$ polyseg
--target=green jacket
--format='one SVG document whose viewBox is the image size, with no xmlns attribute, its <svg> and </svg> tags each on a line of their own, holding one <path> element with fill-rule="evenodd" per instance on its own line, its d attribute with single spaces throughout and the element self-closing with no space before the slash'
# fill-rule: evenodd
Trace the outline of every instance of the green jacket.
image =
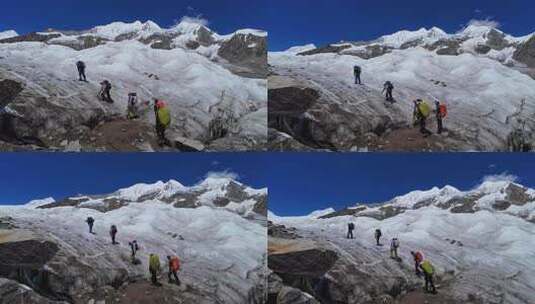
<svg viewBox="0 0 535 304">
<path fill-rule="evenodd" d="M 160 263 L 159 256 L 154 254 L 149 257 L 149 270 L 152 272 L 156 272 L 160 270 Z"/>
<path fill-rule="evenodd" d="M 425 273 L 431 275 L 434 273 L 434 268 L 432 264 L 428 261 L 426 260 L 422 262 L 420 266 Z"/>
<path fill-rule="evenodd" d="M 157 110 L 157 116 L 158 122 L 162 125 L 167 128 L 170 124 L 171 120 L 171 117 L 169 109 L 166 107 L 162 107 Z"/>
</svg>

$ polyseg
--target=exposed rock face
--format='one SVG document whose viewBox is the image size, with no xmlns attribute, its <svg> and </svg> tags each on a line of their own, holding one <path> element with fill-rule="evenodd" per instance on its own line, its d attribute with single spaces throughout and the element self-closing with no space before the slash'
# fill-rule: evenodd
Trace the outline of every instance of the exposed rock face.
<svg viewBox="0 0 535 304">
<path fill-rule="evenodd" d="M 513 204 L 522 206 L 529 202 L 534 200 L 535 198 L 528 194 L 527 193 L 527 189 L 512 183 L 508 185 L 508 186 L 505 190 L 505 191 L 507 195 L 506 199 Z"/>
<path fill-rule="evenodd" d="M 365 46 L 365 50 L 361 51 L 347 51 L 342 53 L 344 54 L 351 55 L 359 57 L 363 59 L 369 59 L 381 56 L 388 53 L 392 51 L 392 48 L 386 46 L 376 44 Z"/>
<path fill-rule="evenodd" d="M 60 35 L 58 34 L 46 34 L 46 35 L 35 33 L 30 33 L 30 34 L 18 36 L 1 40 L 0 39 L 0 44 L 3 43 L 8 43 L 27 42 L 46 42 L 52 39 L 60 37 Z"/>
<path fill-rule="evenodd" d="M 304 56 L 327 53 L 338 53 L 343 50 L 347 49 L 351 47 L 348 43 L 347 45 L 343 45 L 339 46 L 329 45 L 311 50 L 300 53 L 297 55 Z"/>
<path fill-rule="evenodd" d="M 434 51 L 439 55 L 450 55 L 455 56 L 460 55 L 460 46 L 462 42 L 462 40 L 452 39 L 442 39 L 438 41 L 427 47 L 429 50 Z"/>
<path fill-rule="evenodd" d="M 68 304 L 68 302 L 62 301 L 57 301 L 51 300 L 42 296 L 38 294 L 32 290 L 28 290 L 27 287 L 15 281 L 6 279 L 4 278 L 0 278 L 0 304 L 24 303 L 41 304 Z"/>
<path fill-rule="evenodd" d="M 261 37 L 250 34 L 236 34 L 230 39 L 222 43 L 218 53 L 219 56 L 232 64 L 242 67 L 247 69 L 260 78 L 267 77 L 267 69 L 268 65 L 267 60 L 267 37 Z"/>
<path fill-rule="evenodd" d="M 505 38 L 505 34 L 497 31 L 498 30 L 492 29 L 487 33 L 487 38 L 486 45 L 495 50 L 502 50 L 510 45 L 510 44 Z"/>
<path fill-rule="evenodd" d="M 535 68 L 535 35 L 533 35 L 528 41 L 519 46 L 519 47 L 515 52 L 513 56 L 513 59 L 525 64 L 529 67 L 531 68 Z"/>
</svg>

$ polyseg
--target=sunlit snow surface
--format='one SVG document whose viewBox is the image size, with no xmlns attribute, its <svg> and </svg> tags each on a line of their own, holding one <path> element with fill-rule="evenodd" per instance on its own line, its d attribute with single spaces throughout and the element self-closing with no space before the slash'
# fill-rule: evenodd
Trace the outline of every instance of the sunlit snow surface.
<svg viewBox="0 0 535 304">
<path fill-rule="evenodd" d="M 412 207 L 415 203 L 432 199 L 438 204 L 450 198 L 479 193 L 482 197 L 475 204 L 483 210 L 473 213 L 454 213 L 437 207 L 433 204 L 419 209 L 410 209 L 405 212 L 381 221 L 370 217 L 341 216 L 325 219 L 318 219 L 314 214 L 298 217 L 281 217 L 269 212 L 269 220 L 290 227 L 296 227 L 298 233 L 321 240 L 331 240 L 335 243 L 342 243 L 347 231 L 347 223 L 351 222 L 355 223 L 356 246 L 373 249 L 375 241 L 373 237 L 375 229 L 380 228 L 383 234 L 383 243 L 388 244 L 391 238 L 398 237 L 401 243 L 400 254 L 406 264 L 411 262 L 410 250 L 419 250 L 437 266 L 440 275 L 451 270 L 455 270 L 454 290 L 460 295 L 474 292 L 490 295 L 496 295 L 500 289 L 505 292 L 505 303 L 526 303 L 524 299 L 528 299 L 535 293 L 535 252 L 531 249 L 535 248 L 535 199 L 522 206 L 514 206 L 505 211 L 495 211 L 488 204 L 504 197 L 502 190 L 509 184 L 505 182 L 485 182 L 474 190 L 462 192 L 449 186 L 442 189 L 436 188 L 426 191 L 416 191 L 394 198 L 385 205 Z M 388 245 L 381 252 L 388 258 Z M 527 190 L 533 198 L 534 190 Z M 371 207 L 369 213 L 373 211 L 380 207 Z M 526 216 L 532 223 L 521 217 Z M 317 214 L 325 214 L 324 210 Z"/>
</svg>

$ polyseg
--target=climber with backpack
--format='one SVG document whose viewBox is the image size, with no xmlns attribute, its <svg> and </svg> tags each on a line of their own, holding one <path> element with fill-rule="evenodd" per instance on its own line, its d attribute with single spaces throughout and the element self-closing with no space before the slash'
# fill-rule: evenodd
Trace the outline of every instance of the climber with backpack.
<svg viewBox="0 0 535 304">
<path fill-rule="evenodd" d="M 353 233 L 353 229 L 354 231 L 355 227 L 354 223 L 350 222 L 349 224 L 348 222 L 348 228 L 347 237 L 348 239 L 352 239 L 354 238 Z"/>
<path fill-rule="evenodd" d="M 153 285 L 157 286 L 161 286 L 161 285 L 158 281 L 158 274 L 161 270 L 160 260 L 158 255 L 154 254 L 150 254 L 149 259 L 149 271 L 151 275 L 151 281 Z"/>
<path fill-rule="evenodd" d="M 110 230 L 110 236 L 112 240 L 112 244 L 114 245 L 119 244 L 116 241 L 116 235 L 118 231 L 116 225 L 111 225 Z"/>
<path fill-rule="evenodd" d="M 131 120 L 139 118 L 138 111 L 137 98 L 137 94 L 138 93 L 132 92 L 128 94 L 127 113 L 127 120 Z"/>
<path fill-rule="evenodd" d="M 107 80 L 105 80 L 100 83 L 101 87 L 101 89 L 99 93 L 99 98 L 103 101 L 105 101 L 109 103 L 113 103 L 114 102 L 111 96 L 111 90 L 112 86 L 110 82 Z"/>
<path fill-rule="evenodd" d="M 380 229 L 376 229 L 375 232 L 376 245 L 378 246 L 382 245 L 380 243 L 380 239 L 382 235 L 382 233 Z"/>
<path fill-rule="evenodd" d="M 427 129 L 426 126 L 426 120 L 430 113 L 430 109 L 429 104 L 421 99 L 416 99 L 418 100 L 414 100 L 414 117 L 415 125 L 418 124 L 420 128 L 420 133 L 421 133 L 426 137 L 432 134 L 432 132 Z"/>
<path fill-rule="evenodd" d="M 435 104 L 436 107 L 435 112 L 436 117 L 437 121 L 437 134 L 441 134 L 443 130 L 443 120 L 447 115 L 447 108 L 445 104 L 446 103 L 441 103 L 438 101 L 436 101 Z"/>
<path fill-rule="evenodd" d="M 172 284 L 172 276 L 173 276 L 177 285 L 180 285 L 180 281 L 177 274 L 180 268 L 180 261 L 177 256 L 167 256 L 168 264 L 168 271 L 169 269 L 168 276 L 168 282 Z"/>
<path fill-rule="evenodd" d="M 169 126 L 171 121 L 171 117 L 170 112 L 167 106 L 163 100 L 154 99 L 154 107 L 156 126 L 155 126 L 158 139 L 158 144 L 161 146 L 170 144 L 168 139 L 165 136 L 165 131 Z"/>
<path fill-rule="evenodd" d="M 421 252 L 417 251 L 417 252 L 412 251 L 410 252 L 413 258 L 415 265 L 415 272 L 418 276 L 421 274 L 419 266 L 420 264 L 423 260 L 423 255 Z"/>
<path fill-rule="evenodd" d="M 433 280 L 433 278 L 435 270 L 433 266 L 428 260 L 424 260 L 419 266 L 422 271 L 424 275 L 425 285 L 425 291 L 427 292 L 436 293 L 436 289 Z M 431 290 L 429 290 L 429 287 L 431 287 Z"/>
<path fill-rule="evenodd" d="M 393 91 L 394 87 L 391 81 L 386 81 L 384 84 L 382 93 L 384 94 L 386 91 L 386 101 L 391 101 L 389 102 L 394 103 L 393 95 Z"/>
<path fill-rule="evenodd" d="M 89 229 L 89 233 L 92 234 L 93 234 L 93 230 L 94 218 L 92 217 L 88 217 L 86 220 L 87 225 L 88 223 Z"/>
<path fill-rule="evenodd" d="M 85 73 L 86 66 L 84 62 L 82 61 L 78 61 L 76 64 L 77 69 L 78 71 L 79 77 L 79 81 L 82 81 L 87 82 L 86 76 Z"/>
<path fill-rule="evenodd" d="M 398 253 L 397 249 L 398 250 L 400 244 L 398 238 L 394 238 L 391 240 L 390 249 L 391 258 L 398 260 L 399 258 Z"/>
<path fill-rule="evenodd" d="M 136 240 L 131 241 L 133 242 L 129 242 L 129 245 L 131 249 L 132 264 L 136 264 L 137 258 L 136 259 L 136 254 L 139 249 L 139 248 L 138 244 Z"/>
<path fill-rule="evenodd" d="M 361 74 L 362 70 L 360 66 L 356 65 L 354 66 L 354 70 L 355 84 L 362 84 L 361 81 Z"/>
</svg>

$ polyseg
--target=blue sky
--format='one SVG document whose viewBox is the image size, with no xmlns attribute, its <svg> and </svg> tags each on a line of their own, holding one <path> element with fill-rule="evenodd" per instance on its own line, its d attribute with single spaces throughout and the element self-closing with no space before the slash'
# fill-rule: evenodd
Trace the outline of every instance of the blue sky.
<svg viewBox="0 0 535 304">
<path fill-rule="evenodd" d="M 256 188 L 269 187 L 269 209 L 280 215 L 301 215 L 329 207 L 340 209 L 357 202 L 365 203 L 382 202 L 413 190 L 429 189 L 434 186 L 452 185 L 462 190 L 468 190 L 479 184 L 485 176 L 508 174 L 517 177 L 519 183 L 535 188 L 535 154 L 521 154 L 468 153 L 460 154 L 430 154 L 310 153 L 151 153 L 125 154 L 84 153 L 80 154 L 58 153 L 0 153 L 0 204 L 25 203 L 32 199 L 50 197 L 58 199 L 77 194 L 97 194 L 108 193 L 139 182 L 155 182 L 159 180 L 175 179 L 186 185 L 194 185 L 210 172 L 228 172 L 237 174 L 242 182 Z"/>
<path fill-rule="evenodd" d="M 77 194 L 102 194 L 112 192 L 122 187 L 127 187 L 139 182 L 154 182 L 161 180 L 175 179 L 186 185 L 192 185 L 203 179 L 208 172 L 219 172 L 230 171 L 238 174 L 241 181 L 256 188 L 262 188 L 267 186 L 263 173 L 261 169 L 263 164 L 257 161 L 258 157 L 247 158 L 234 153 L 187 153 L 181 154 L 177 153 L 99 154 L 83 153 L 79 154 L 61 153 L 0 153 L 0 204 L 12 204 L 25 203 L 33 199 L 51 197 L 58 199 Z"/>
<path fill-rule="evenodd" d="M 529 0 L 504 1 L 500 0 L 458 0 L 440 1 L 418 0 L 377 0 L 373 1 L 359 0 L 191 0 L 154 0 L 150 1 L 134 0 L 46 0 L 20 0 L 16 1 L 3 1 L 0 5 L 0 30 L 14 29 L 21 33 L 43 30 L 50 27 L 56 28 L 85 29 L 115 21 L 153 20 L 164 27 L 168 27 L 183 16 L 201 16 L 209 21 L 209 27 L 220 33 L 228 33 L 240 28 L 259 28 L 269 31 L 269 50 L 282 50 L 291 46 L 313 43 L 319 45 L 346 40 L 368 40 L 403 29 L 413 30 L 423 27 L 437 26 L 449 32 L 456 32 L 473 19 L 481 20 L 490 19 L 498 22 L 505 32 L 519 36 L 535 31 L 532 13 L 535 9 L 535 1 Z"/>
<path fill-rule="evenodd" d="M 506 173 L 517 177 L 519 183 L 535 188 L 535 154 L 499 154 L 489 153 L 439 154 L 435 153 L 417 154 L 371 154 L 367 153 L 339 154 L 271 154 L 268 161 L 271 165 L 266 168 L 265 178 L 268 182 L 269 192 L 269 209 L 279 215 L 305 215 L 313 211 L 331 207 L 341 209 L 357 203 L 371 203 L 384 202 L 396 196 L 415 190 L 426 190 L 436 186 L 452 185 L 462 190 L 468 190 L 480 184 L 484 177 Z"/>
<path fill-rule="evenodd" d="M 117 21 L 131 22 L 137 20 L 145 21 L 152 20 L 163 27 L 169 27 L 183 16 L 190 16 L 195 17 L 200 15 L 209 21 L 209 27 L 222 34 L 229 33 L 241 28 L 263 28 L 267 26 L 266 19 L 260 17 L 266 12 L 265 7 L 268 1 L 232 0 L 98 0 L 19 0 L 17 1 L 3 1 L 0 5 L 0 30 L 13 29 L 22 34 L 34 31 L 40 31 L 48 28 L 71 29 L 88 29 L 94 26 Z"/>
<path fill-rule="evenodd" d="M 369 40 L 404 29 L 414 30 L 423 27 L 437 26 L 448 32 L 455 32 L 472 19 L 485 19 L 490 18 L 500 23 L 503 30 L 512 34 L 519 35 L 527 34 L 535 31 L 535 25 L 533 21 L 533 12 L 535 8 L 535 1 L 529 0 L 515 0 L 511 1 L 497 0 L 456 0 L 440 1 L 418 0 L 377 0 L 373 1 L 359 0 L 271 0 L 268 8 L 269 28 L 269 41 L 271 50 L 282 50 L 292 46 L 314 43 L 318 46 L 343 40 Z"/>
</svg>

